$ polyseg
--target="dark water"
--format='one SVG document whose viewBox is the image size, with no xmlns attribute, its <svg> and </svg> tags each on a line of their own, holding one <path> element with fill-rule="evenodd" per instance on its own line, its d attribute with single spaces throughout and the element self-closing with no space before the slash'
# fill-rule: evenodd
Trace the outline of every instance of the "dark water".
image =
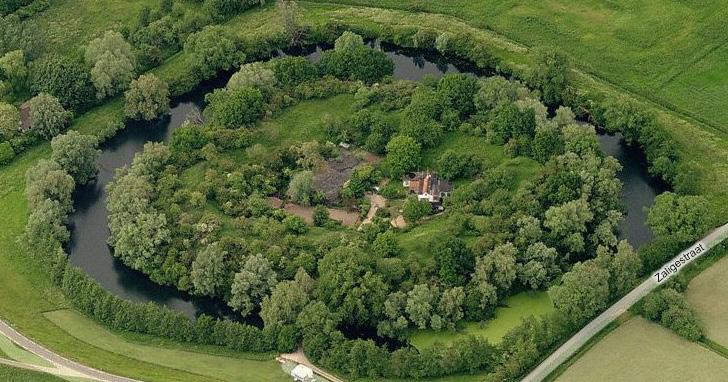
<svg viewBox="0 0 728 382">
<path fill-rule="evenodd" d="M 203 103 L 204 94 L 215 88 L 224 86 L 231 73 L 224 73 L 214 80 L 204 83 L 194 92 L 174 102 L 169 118 L 153 123 L 132 124 L 101 146 L 102 153 L 99 159 L 100 172 L 96 183 L 78 189 L 75 196 L 75 213 L 70 217 L 73 227 L 70 248 L 70 259 L 72 263 L 82 268 L 108 290 L 125 299 L 144 302 L 152 301 L 193 316 L 205 313 L 220 316 L 230 316 L 231 312 L 223 302 L 214 299 L 193 297 L 174 288 L 160 286 L 151 281 L 147 276 L 126 266 L 113 256 L 107 243 L 108 231 L 106 204 L 104 188 L 113 177 L 115 169 L 130 164 L 135 153 L 141 151 L 146 142 L 167 142 L 175 128 L 181 125 L 190 113 L 199 113 Z M 652 234 L 644 224 L 645 218 L 643 208 L 651 205 L 656 194 L 662 191 L 648 176 L 643 154 L 621 143 L 619 136 L 599 135 L 599 142 L 605 153 L 618 159 L 624 167 L 618 178 L 624 183 L 623 202 L 629 212 L 621 226 L 622 236 L 637 247 L 651 240 Z M 425 54 L 408 49 L 401 49 L 385 43 L 380 46 L 395 63 L 394 77 L 398 79 L 419 80 L 428 75 L 438 78 L 445 73 L 465 72 L 483 74 L 462 63 L 450 64 L 442 56 Z M 313 61 L 318 60 L 322 51 L 321 46 L 280 52 L 279 55 L 302 55 Z"/>
</svg>

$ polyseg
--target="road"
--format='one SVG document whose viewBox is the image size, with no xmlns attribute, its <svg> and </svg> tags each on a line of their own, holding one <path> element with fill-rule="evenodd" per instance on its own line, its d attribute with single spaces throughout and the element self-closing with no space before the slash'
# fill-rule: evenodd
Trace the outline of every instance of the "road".
<svg viewBox="0 0 728 382">
<path fill-rule="evenodd" d="M 0 334 L 6 337 L 19 346 L 51 363 L 55 367 L 49 368 L 11 361 L 3 362 L 5 364 L 49 373 L 62 376 L 86 378 L 92 380 L 104 382 L 140 382 L 135 380 L 111 374 L 92 368 L 77 363 L 67 359 L 53 352 L 24 336 L 0 319 Z"/>
<path fill-rule="evenodd" d="M 561 346 L 522 380 L 524 382 L 539 382 L 543 380 L 591 339 L 595 335 L 659 285 L 657 279 L 652 275 L 588 324 Z M 728 223 L 716 229 L 689 248 L 697 247 L 701 242 L 708 251 L 728 237 Z M 678 273 L 683 267 L 677 269 L 670 277 Z"/>
</svg>

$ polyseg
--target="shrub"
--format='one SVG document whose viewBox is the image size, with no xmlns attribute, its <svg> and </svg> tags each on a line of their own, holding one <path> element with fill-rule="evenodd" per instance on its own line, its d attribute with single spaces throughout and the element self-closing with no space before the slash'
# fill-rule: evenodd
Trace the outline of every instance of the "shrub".
<svg viewBox="0 0 728 382">
<path fill-rule="evenodd" d="M 153 74 L 143 74 L 137 79 L 132 81 L 129 89 L 125 93 L 125 104 L 124 113 L 127 118 L 138 120 L 152 120 L 169 112 L 170 108 L 169 91 L 168 85 L 158 78 Z"/>
<path fill-rule="evenodd" d="M 260 90 L 248 87 L 244 87 L 236 90 L 225 90 L 219 89 L 208 95 L 204 98 L 208 104 L 204 112 L 205 117 L 214 125 L 226 128 L 238 128 L 243 127 L 254 122 L 261 116 L 264 106 L 263 96 Z"/>
<path fill-rule="evenodd" d="M 272 67 L 277 81 L 284 87 L 291 87 L 301 83 L 313 80 L 317 78 L 318 74 L 315 66 L 304 57 L 284 57 L 272 61 Z"/>
<path fill-rule="evenodd" d="M 0 144 L 0 165 L 4 165 L 10 163 L 15 156 L 15 153 L 10 143 L 8 142 L 3 142 L 1 143 Z"/>
<path fill-rule="evenodd" d="M 432 212 L 432 206 L 428 201 L 424 200 L 421 201 L 414 197 L 411 197 L 406 200 L 403 207 L 403 216 L 407 222 L 413 223 L 418 221 L 425 216 Z"/>
</svg>

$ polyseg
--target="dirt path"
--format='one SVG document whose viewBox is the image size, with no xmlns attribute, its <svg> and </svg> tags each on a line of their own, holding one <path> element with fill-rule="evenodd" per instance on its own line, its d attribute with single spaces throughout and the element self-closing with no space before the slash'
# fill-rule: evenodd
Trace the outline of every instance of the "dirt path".
<svg viewBox="0 0 728 382">
<path fill-rule="evenodd" d="M 314 208 L 301 206 L 293 203 L 284 203 L 284 201 L 278 198 L 272 197 L 267 200 L 270 207 L 283 209 L 293 215 L 301 217 L 307 224 L 313 224 L 313 214 Z M 342 209 L 332 208 L 327 208 L 331 219 L 341 222 L 343 225 L 351 227 L 356 225 L 359 221 L 359 213 L 351 212 Z"/>
<path fill-rule="evenodd" d="M 384 208 L 386 204 L 386 200 L 382 195 L 371 193 L 366 194 L 366 198 L 370 200 L 371 206 L 366 217 L 362 222 L 362 225 L 371 223 L 376 213 L 380 208 Z"/>
<path fill-rule="evenodd" d="M 140 382 L 136 380 L 107 373 L 100 370 L 85 366 L 63 357 L 51 351 L 21 334 L 6 323 L 0 319 L 0 333 L 14 343 L 24 349 L 44 359 L 53 365 L 51 368 L 13 361 L 3 360 L 3 364 L 10 366 L 19 367 L 32 370 L 44 372 L 60 376 L 70 377 L 85 378 L 92 380 L 104 382 Z"/>
<path fill-rule="evenodd" d="M 325 378 L 331 382 L 344 382 L 343 380 L 319 368 L 309 361 L 303 351 L 300 348 L 297 352 L 291 353 L 281 354 L 278 358 L 296 363 L 301 364 L 310 368 L 318 375 Z"/>
</svg>

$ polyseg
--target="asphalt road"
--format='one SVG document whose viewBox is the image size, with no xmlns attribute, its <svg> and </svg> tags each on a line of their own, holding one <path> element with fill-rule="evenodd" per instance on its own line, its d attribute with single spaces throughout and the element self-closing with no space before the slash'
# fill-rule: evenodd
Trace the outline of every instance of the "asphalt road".
<svg viewBox="0 0 728 382">
<path fill-rule="evenodd" d="M 79 377 L 104 382 L 140 382 L 135 380 L 111 374 L 92 368 L 77 363 L 67 359 L 53 352 L 24 336 L 8 325 L 5 321 L 0 320 L 0 333 L 16 344 L 25 349 L 50 362 L 55 368 L 57 372 L 53 372 L 53 369 L 46 370 L 42 370 L 35 367 L 29 367 L 54 374 Z"/>
<path fill-rule="evenodd" d="M 647 279 L 601 314 L 594 319 L 566 342 L 540 364 L 521 381 L 526 382 L 539 382 L 543 380 L 584 345 L 590 339 L 633 305 L 653 290 L 659 285 L 655 277 L 651 274 Z M 728 223 L 718 228 L 696 243 L 702 242 L 708 251 L 728 237 Z M 675 274 L 684 268 L 678 268 Z"/>
</svg>

